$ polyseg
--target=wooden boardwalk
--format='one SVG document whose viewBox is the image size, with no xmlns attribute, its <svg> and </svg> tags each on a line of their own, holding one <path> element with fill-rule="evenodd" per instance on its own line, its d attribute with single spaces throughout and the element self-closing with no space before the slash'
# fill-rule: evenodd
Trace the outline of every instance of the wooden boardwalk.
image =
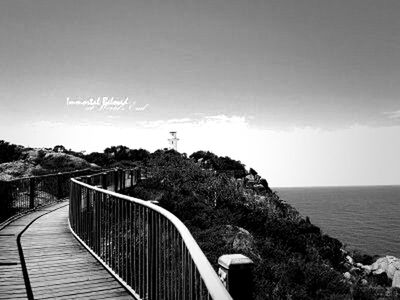
<svg viewBox="0 0 400 300">
<path fill-rule="evenodd" d="M 71 233 L 68 226 L 68 206 L 65 202 L 27 215 L 17 220 L 0 230 L 0 299 L 11 299 L 28 298 L 27 286 L 31 286 L 32 295 L 34 299 L 134 299 L 74 237 Z M 29 280 L 24 276 L 17 244 L 18 235 L 20 235 L 20 242 Z"/>
</svg>

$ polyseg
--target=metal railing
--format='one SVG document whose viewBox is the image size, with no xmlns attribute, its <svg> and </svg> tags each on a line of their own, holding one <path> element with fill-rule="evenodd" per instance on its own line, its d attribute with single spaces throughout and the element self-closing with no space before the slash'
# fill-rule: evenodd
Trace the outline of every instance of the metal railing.
<svg viewBox="0 0 400 300">
<path fill-rule="evenodd" d="M 232 299 L 209 262 L 184 224 L 176 217 L 166 210 L 152 203 L 114 192 L 133 185 L 140 179 L 140 171 L 136 170 L 111 172 L 82 178 L 71 179 L 70 204 L 69 218 L 71 230 L 92 254 L 99 259 L 136 298 L 153 300 L 158 299 Z"/>
<path fill-rule="evenodd" d="M 90 169 L 86 169 L 77 171 L 37 176 L 27 177 L 5 181 L 0 181 L 0 222 L 1 222 L 15 215 L 38 207 L 56 202 L 69 196 L 70 178 L 83 175 L 91 174 L 97 172 Z"/>
</svg>

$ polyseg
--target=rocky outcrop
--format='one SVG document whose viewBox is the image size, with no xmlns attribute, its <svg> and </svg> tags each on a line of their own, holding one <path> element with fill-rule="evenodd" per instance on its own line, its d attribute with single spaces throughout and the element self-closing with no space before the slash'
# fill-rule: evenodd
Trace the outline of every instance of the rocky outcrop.
<svg viewBox="0 0 400 300">
<path fill-rule="evenodd" d="M 364 277 L 369 278 L 373 277 L 375 282 L 380 285 L 385 286 L 391 283 L 392 287 L 400 288 L 400 259 L 393 256 L 388 256 L 382 257 L 376 260 L 373 264 L 369 265 L 364 265 L 360 263 L 356 263 L 353 258 L 349 255 L 345 256 L 345 261 L 344 265 L 348 271 L 342 274 L 348 280 L 355 278 L 360 278 Z M 366 279 L 364 278 L 361 280 L 366 281 Z M 365 282 L 362 284 L 365 285 Z"/>
<path fill-rule="evenodd" d="M 233 250 L 239 253 L 243 253 L 254 256 L 259 257 L 255 250 L 256 248 L 254 238 L 250 233 L 250 232 L 240 227 L 229 225 L 225 226 L 224 238 L 225 242 L 232 245 Z"/>
<path fill-rule="evenodd" d="M 392 287 L 396 287 L 400 288 L 400 270 L 397 270 L 394 274 L 392 281 Z"/>
<path fill-rule="evenodd" d="M 370 266 L 373 274 L 379 274 L 386 273 L 389 279 L 392 279 L 392 287 L 396 287 L 400 288 L 400 259 L 393 256 L 388 256 L 380 258 Z"/>
</svg>

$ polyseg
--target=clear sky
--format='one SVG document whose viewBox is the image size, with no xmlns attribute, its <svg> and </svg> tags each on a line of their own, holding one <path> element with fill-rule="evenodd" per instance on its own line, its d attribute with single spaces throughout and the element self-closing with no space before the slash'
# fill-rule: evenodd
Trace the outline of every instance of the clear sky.
<svg viewBox="0 0 400 300">
<path fill-rule="evenodd" d="M 152 151 L 167 146 L 168 131 L 178 130 L 179 150 L 189 154 L 196 150 L 211 150 L 220 155 L 228 155 L 256 169 L 274 186 L 400 184 L 400 1 L 396 0 L 177 0 L 116 0 L 112 1 L 92 0 L 1 0 L 0 6 L 0 138 L 15 143 L 33 146 L 52 146 L 62 144 L 75 150 L 100 151 L 109 145 L 123 144 L 133 148 L 142 147 Z M 77 105 L 77 101 L 113 96 L 115 101 L 128 99 L 128 104 L 108 107 Z"/>
</svg>

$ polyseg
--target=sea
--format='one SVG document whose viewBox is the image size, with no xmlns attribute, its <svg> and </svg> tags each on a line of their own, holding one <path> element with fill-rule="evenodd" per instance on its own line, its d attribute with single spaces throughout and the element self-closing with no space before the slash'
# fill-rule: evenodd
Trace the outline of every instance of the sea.
<svg viewBox="0 0 400 300">
<path fill-rule="evenodd" d="M 293 206 L 304 216 L 309 216 L 312 223 L 320 227 L 324 233 L 338 239 L 345 244 L 347 249 L 357 249 L 369 255 L 392 255 L 400 258 L 400 186 L 353 186 L 351 187 L 326 187 L 284 188 L 274 188 L 280 198 Z"/>
</svg>

